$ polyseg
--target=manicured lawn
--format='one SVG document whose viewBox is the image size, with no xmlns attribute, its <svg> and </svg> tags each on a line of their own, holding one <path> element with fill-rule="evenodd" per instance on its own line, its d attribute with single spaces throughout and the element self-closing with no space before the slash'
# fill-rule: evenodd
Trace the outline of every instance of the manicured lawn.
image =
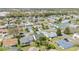
<svg viewBox="0 0 79 59">
<path fill-rule="evenodd" d="M 65 50 L 66 51 L 75 51 L 79 49 L 79 47 L 74 46 L 70 48 Z"/>
<path fill-rule="evenodd" d="M 24 46 L 26 47 L 22 47 L 21 50 L 25 51 L 29 51 L 27 50 L 32 46 Z"/>
<path fill-rule="evenodd" d="M 23 51 L 27 51 L 29 48 L 34 47 L 35 47 L 35 42 L 32 42 L 30 46 L 21 47 L 21 48 Z"/>
<path fill-rule="evenodd" d="M 0 51 L 6 51 L 8 49 L 6 48 L 0 47 Z"/>
</svg>

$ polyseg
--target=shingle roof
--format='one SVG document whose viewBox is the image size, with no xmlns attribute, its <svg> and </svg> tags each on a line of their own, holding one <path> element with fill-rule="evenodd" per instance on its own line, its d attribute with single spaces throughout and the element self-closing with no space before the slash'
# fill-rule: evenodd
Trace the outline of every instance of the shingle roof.
<svg viewBox="0 0 79 59">
<path fill-rule="evenodd" d="M 31 36 L 26 36 L 20 39 L 20 43 L 27 43 L 32 41 L 33 39 L 33 37 Z"/>
<path fill-rule="evenodd" d="M 48 33 L 48 37 L 51 38 L 52 37 L 56 37 L 58 35 L 56 33 L 52 32 L 50 33 Z"/>
<path fill-rule="evenodd" d="M 14 39 L 7 39 L 3 40 L 3 46 L 5 47 L 9 47 L 17 44 L 18 43 L 16 38 Z"/>
<path fill-rule="evenodd" d="M 63 23 L 69 23 L 67 22 L 71 21 L 66 19 L 61 22 Z"/>
<path fill-rule="evenodd" d="M 74 45 L 70 42 L 65 40 L 59 40 L 57 43 L 58 45 L 64 48 L 69 48 L 73 46 Z"/>
</svg>

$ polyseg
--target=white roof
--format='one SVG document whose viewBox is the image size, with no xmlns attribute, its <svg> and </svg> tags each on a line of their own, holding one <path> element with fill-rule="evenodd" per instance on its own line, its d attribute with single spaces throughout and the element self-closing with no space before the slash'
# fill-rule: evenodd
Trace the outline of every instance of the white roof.
<svg viewBox="0 0 79 59">
<path fill-rule="evenodd" d="M 58 35 L 54 32 L 49 32 L 51 33 L 45 32 L 41 32 L 46 36 L 47 36 L 51 38 L 52 37 L 56 37 Z"/>
<path fill-rule="evenodd" d="M 0 16 L 5 16 L 10 12 L 0 12 Z"/>
<path fill-rule="evenodd" d="M 71 20 L 64 20 L 60 23 L 67 23 Z"/>
</svg>

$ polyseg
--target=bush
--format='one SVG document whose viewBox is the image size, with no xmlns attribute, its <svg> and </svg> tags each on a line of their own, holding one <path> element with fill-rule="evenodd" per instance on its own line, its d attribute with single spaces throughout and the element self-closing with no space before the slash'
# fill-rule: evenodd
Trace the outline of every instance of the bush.
<svg viewBox="0 0 79 59">
<path fill-rule="evenodd" d="M 62 20 L 62 18 L 61 18 L 57 21 L 61 22 Z"/>
<path fill-rule="evenodd" d="M 36 45 L 39 46 L 47 46 L 48 42 L 47 44 L 48 40 L 48 38 L 46 37 L 41 37 L 37 40 L 36 41 Z"/>
<path fill-rule="evenodd" d="M 70 28 L 68 27 L 66 27 L 64 31 L 65 34 L 71 34 Z"/>
<path fill-rule="evenodd" d="M 24 29 L 28 32 L 29 32 L 28 28 Z"/>
<path fill-rule="evenodd" d="M 52 44 L 48 44 L 47 49 L 56 49 L 55 45 Z"/>
<path fill-rule="evenodd" d="M 59 36 L 63 35 L 61 33 L 61 29 L 59 28 L 57 28 L 57 32 L 56 32 L 58 36 Z"/>
</svg>

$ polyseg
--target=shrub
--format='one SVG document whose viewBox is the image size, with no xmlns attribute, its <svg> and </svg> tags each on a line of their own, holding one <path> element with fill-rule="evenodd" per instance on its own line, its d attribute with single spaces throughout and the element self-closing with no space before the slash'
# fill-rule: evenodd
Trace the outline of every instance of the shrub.
<svg viewBox="0 0 79 59">
<path fill-rule="evenodd" d="M 64 31 L 65 34 L 71 34 L 70 28 L 68 27 L 66 27 Z"/>
<path fill-rule="evenodd" d="M 56 49 L 55 45 L 52 44 L 48 44 L 47 49 Z"/>
<path fill-rule="evenodd" d="M 37 40 L 36 41 L 36 45 L 39 46 L 47 46 L 48 42 L 47 44 L 48 40 L 48 38 L 46 37 L 41 37 Z"/>
<path fill-rule="evenodd" d="M 56 32 L 58 36 L 59 36 L 63 35 L 61 33 L 61 29 L 59 28 L 57 28 L 57 32 Z"/>
</svg>

